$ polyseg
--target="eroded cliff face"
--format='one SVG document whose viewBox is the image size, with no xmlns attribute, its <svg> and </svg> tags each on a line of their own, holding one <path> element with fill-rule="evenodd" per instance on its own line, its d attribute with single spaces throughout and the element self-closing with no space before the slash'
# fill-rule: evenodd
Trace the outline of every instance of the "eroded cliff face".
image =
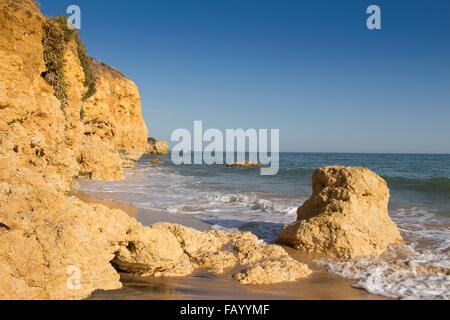
<svg viewBox="0 0 450 320">
<path fill-rule="evenodd" d="M 195 269 L 202 268 L 219 273 L 238 264 L 247 267 L 234 277 L 243 283 L 269 283 L 299 279 L 310 274 L 307 266 L 290 258 L 281 247 L 262 244 L 251 234 L 227 234 L 219 232 L 203 233 L 177 225 L 159 224 L 152 227 L 144 227 L 122 211 L 85 203 L 66 194 L 74 177 L 80 176 L 106 180 L 122 179 L 124 167 L 131 166 L 145 151 L 147 143 L 147 129 L 141 115 L 139 95 L 136 86 L 119 72 L 94 60 L 89 61 L 96 79 L 96 93 L 89 95 L 87 74 L 80 57 L 80 47 L 75 38 L 60 41 L 63 36 L 58 32 L 58 26 L 43 16 L 32 0 L 0 0 L 0 295 L 0 299 L 79 299 L 87 297 L 96 289 L 116 289 L 122 287 L 116 268 L 138 274 L 177 276 L 190 274 Z M 49 71 L 49 53 L 52 60 L 54 52 L 45 47 L 50 43 L 59 50 L 62 57 Z M 54 38 L 46 39 L 48 30 Z M 233 249 L 224 249 L 229 243 Z"/>
<path fill-rule="evenodd" d="M 25 299 L 83 298 L 96 288 L 120 288 L 119 276 L 110 263 L 114 253 L 113 239 L 101 235 L 104 229 L 114 226 L 125 226 L 135 223 L 125 213 L 89 205 L 63 195 L 69 189 L 73 178 L 79 175 L 108 180 L 123 178 L 123 161 L 137 160 L 146 148 L 147 129 L 141 115 L 139 95 L 135 85 L 125 77 L 117 79 L 107 72 L 96 73 L 98 83 L 97 92 L 85 102 L 83 97 L 87 89 L 84 84 L 85 77 L 77 52 L 75 39 L 64 43 L 64 73 L 67 90 L 67 100 L 64 104 L 54 95 L 54 89 L 42 75 L 47 69 L 43 54 L 43 24 L 46 20 L 32 0 L 0 0 L 0 221 L 4 227 L 0 228 L 0 298 Z M 67 285 L 67 268 L 73 264 L 82 270 L 82 285 L 80 290 L 68 290 Z M 99 129 L 100 123 L 110 128 L 107 134 Z M 85 107 L 87 116 L 82 117 L 82 111 Z"/>
<path fill-rule="evenodd" d="M 109 147 L 118 150 L 124 166 L 128 167 L 142 156 L 146 148 L 148 135 L 147 128 L 141 114 L 141 105 L 138 89 L 134 83 L 123 75 L 118 71 L 92 58 L 91 62 L 97 81 L 96 85 L 97 93 L 87 100 L 83 107 L 83 120 L 85 131 L 85 136 L 93 136 L 101 138 Z"/>
<path fill-rule="evenodd" d="M 42 178 L 41 185 L 50 184 L 60 191 L 67 190 L 71 179 L 79 172 L 74 151 L 67 142 L 66 130 L 67 122 L 63 113 L 60 108 L 60 103 L 53 93 L 53 88 L 46 83 L 40 74 L 46 70 L 43 58 L 42 38 L 43 34 L 42 27 L 43 17 L 36 9 L 31 1 L 11 1 L 1 0 L 0 5 L 0 154 L 0 162 L 5 169 L 1 171 L 1 180 L 11 182 L 15 181 L 33 184 L 30 175 L 26 174 L 22 175 L 18 172 L 32 170 Z"/>
<path fill-rule="evenodd" d="M 45 181 L 58 185 L 59 189 L 67 190 L 70 182 L 76 175 L 87 176 L 95 179 L 112 180 L 123 178 L 123 165 L 131 166 L 133 161 L 137 161 L 145 150 L 147 142 L 147 129 L 141 114 L 141 105 L 138 91 L 134 83 L 114 70 L 99 63 L 92 64 L 96 81 L 97 92 L 85 101 L 83 97 L 87 89 L 84 84 L 85 76 L 77 52 L 77 46 L 74 38 L 64 44 L 64 78 L 67 89 L 67 103 L 63 104 L 55 97 L 53 88 L 41 76 L 46 70 L 43 54 L 43 24 L 46 18 L 41 14 L 32 1 L 24 0 L 16 1 L 0 0 L 1 25 L 0 44 L 0 131 L 1 144 L 0 157 L 12 163 L 14 167 L 29 168 L 36 172 L 41 172 Z"/>
</svg>

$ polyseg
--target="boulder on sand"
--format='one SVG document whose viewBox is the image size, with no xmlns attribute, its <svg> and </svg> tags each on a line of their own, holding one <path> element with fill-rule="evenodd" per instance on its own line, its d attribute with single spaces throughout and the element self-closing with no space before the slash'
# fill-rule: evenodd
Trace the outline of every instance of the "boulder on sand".
<svg viewBox="0 0 450 320">
<path fill-rule="evenodd" d="M 401 242 L 402 238 L 395 224 L 388 215 L 389 190 L 385 180 L 367 168 L 355 167 L 334 166 L 317 169 L 312 178 L 313 195 L 298 210 L 298 221 L 284 227 L 279 234 L 280 241 L 291 244 L 297 249 L 324 254 L 332 257 L 343 258 L 349 258 L 380 255 L 386 250 L 388 245 Z"/>
</svg>

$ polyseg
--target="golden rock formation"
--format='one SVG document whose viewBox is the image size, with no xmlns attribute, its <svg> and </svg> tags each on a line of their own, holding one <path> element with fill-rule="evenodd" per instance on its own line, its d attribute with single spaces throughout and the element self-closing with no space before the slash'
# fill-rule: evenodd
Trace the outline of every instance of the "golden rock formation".
<svg viewBox="0 0 450 320">
<path fill-rule="evenodd" d="M 153 138 L 149 138 L 148 141 L 144 155 L 151 156 L 165 156 L 169 155 L 169 149 L 168 145 L 166 141 L 159 141 Z"/>
<path fill-rule="evenodd" d="M 329 256 L 341 258 L 351 258 L 365 256 L 376 256 L 384 252 L 389 244 L 402 242 L 402 238 L 395 223 L 390 218 L 388 212 L 389 190 L 385 181 L 375 173 L 366 168 L 336 166 L 322 168 L 315 171 L 312 178 L 313 194 L 298 210 L 298 221 L 284 227 L 279 234 L 279 239 L 283 242 L 292 244 L 295 248 L 311 252 L 318 252 Z"/>
</svg>

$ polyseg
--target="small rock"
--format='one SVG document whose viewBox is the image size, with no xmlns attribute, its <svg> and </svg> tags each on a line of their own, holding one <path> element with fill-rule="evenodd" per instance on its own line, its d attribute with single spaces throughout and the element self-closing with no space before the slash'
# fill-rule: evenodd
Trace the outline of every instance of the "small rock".
<svg viewBox="0 0 450 320">
<path fill-rule="evenodd" d="M 147 162 L 145 163 L 148 164 L 157 164 L 162 162 L 162 160 L 158 158 L 159 159 L 154 159 Z"/>
<path fill-rule="evenodd" d="M 148 138 L 147 146 L 144 155 L 151 156 L 165 156 L 169 155 L 169 147 L 166 141 L 159 141 L 154 138 Z"/>
<path fill-rule="evenodd" d="M 248 161 L 237 162 L 227 163 L 227 167 L 260 167 L 263 165 L 259 162 L 255 162 L 251 161 L 246 160 Z"/>
</svg>

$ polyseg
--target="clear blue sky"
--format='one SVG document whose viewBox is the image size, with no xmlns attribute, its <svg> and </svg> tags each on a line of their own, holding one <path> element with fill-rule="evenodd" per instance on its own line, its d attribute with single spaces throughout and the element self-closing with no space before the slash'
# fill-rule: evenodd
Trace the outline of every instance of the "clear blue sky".
<svg viewBox="0 0 450 320">
<path fill-rule="evenodd" d="M 192 129 L 194 120 L 203 120 L 206 128 L 280 128 L 280 151 L 317 152 L 371 152 L 450 153 L 450 0 L 395 1 L 365 0 L 318 1 L 210 0 L 105 1 L 101 0 L 40 0 L 42 10 L 47 16 L 65 12 L 68 5 L 77 3 L 82 9 L 82 37 L 89 54 L 120 70 L 138 85 L 142 100 L 143 114 L 152 137 L 169 140 L 172 130 L 179 128 Z M 366 27 L 366 8 L 372 4 L 380 5 L 382 13 L 382 30 L 369 31 Z"/>
</svg>

